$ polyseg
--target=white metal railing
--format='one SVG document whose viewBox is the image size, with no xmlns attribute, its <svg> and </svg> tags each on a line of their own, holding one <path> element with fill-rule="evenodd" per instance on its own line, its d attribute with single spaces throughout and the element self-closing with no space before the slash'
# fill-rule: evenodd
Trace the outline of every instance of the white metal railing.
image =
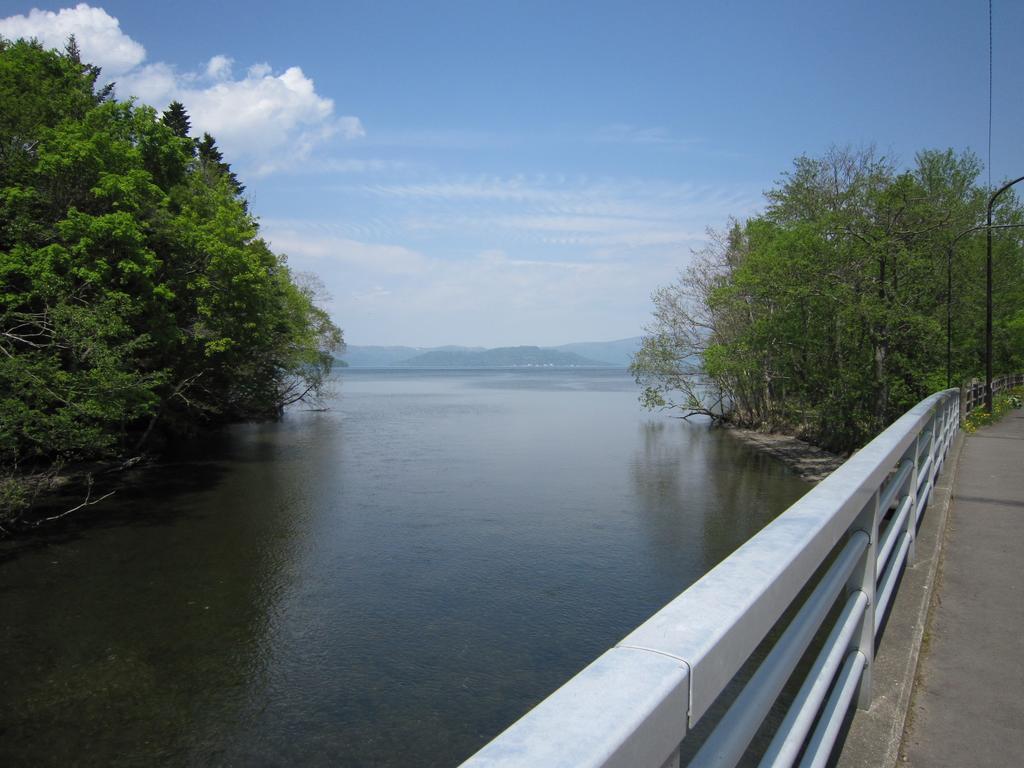
<svg viewBox="0 0 1024 768">
<path fill-rule="evenodd" d="M 741 758 L 815 636 L 828 635 L 761 759 L 761 766 L 825 765 L 853 700 L 865 708 L 870 702 L 875 640 L 903 568 L 912 557 L 918 523 L 959 423 L 959 390 L 953 389 L 933 395 L 918 404 L 726 559 L 464 763 L 464 768 L 663 768 L 679 765 L 679 747 L 688 731 L 700 721 L 784 615 L 793 614 L 768 653 L 753 672 L 689 764 L 703 766 L 731 766 Z"/>
</svg>

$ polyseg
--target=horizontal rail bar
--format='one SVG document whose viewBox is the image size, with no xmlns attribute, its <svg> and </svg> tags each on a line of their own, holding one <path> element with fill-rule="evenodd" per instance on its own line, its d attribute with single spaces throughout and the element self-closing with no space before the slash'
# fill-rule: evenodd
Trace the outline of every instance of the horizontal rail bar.
<svg viewBox="0 0 1024 768">
<path fill-rule="evenodd" d="M 933 486 L 932 481 L 929 481 L 923 492 L 919 496 L 917 502 L 916 515 L 919 520 L 928 503 Z"/>
<path fill-rule="evenodd" d="M 908 531 L 903 531 L 899 541 L 899 548 L 896 554 L 889 563 L 883 576 L 879 582 L 879 588 L 876 597 L 875 615 L 876 619 L 875 632 L 877 636 L 881 629 L 888 605 L 911 544 L 912 538 Z"/>
<path fill-rule="evenodd" d="M 857 531 L 852 536 L 825 576 L 791 622 L 702 747 L 689 765 L 693 768 L 708 768 L 734 765 L 741 757 L 793 671 L 817 632 L 869 543 L 869 536 L 863 531 Z"/>
<path fill-rule="evenodd" d="M 758 768 L 788 768 L 795 762 L 816 719 L 837 672 L 848 650 L 855 631 L 864 616 L 868 603 L 866 594 L 859 590 L 851 593 L 844 608 L 786 715 L 774 736 L 760 763 Z"/>
<path fill-rule="evenodd" d="M 918 490 L 920 491 L 921 486 L 929 479 L 929 471 L 932 467 L 933 459 L 930 455 L 928 458 L 919 470 L 918 477 Z"/>
<path fill-rule="evenodd" d="M 810 742 L 806 753 L 800 764 L 801 768 L 823 768 L 827 765 L 829 757 L 837 739 L 844 719 L 858 685 L 866 663 L 866 657 L 858 650 L 848 656 L 845 662 Z"/>
<path fill-rule="evenodd" d="M 913 462 L 908 458 L 903 461 L 897 473 L 887 483 L 879 504 L 880 511 L 883 513 L 890 508 L 893 502 L 902 489 L 913 469 Z"/>
<path fill-rule="evenodd" d="M 938 476 L 944 456 L 944 453 L 936 447 L 936 450 L 932 457 L 932 463 L 930 467 L 929 476 L 930 481 L 933 481 Z"/>
<path fill-rule="evenodd" d="M 898 538 L 900 530 L 902 529 L 914 499 L 910 496 L 906 496 L 901 506 L 898 514 L 890 523 L 882 536 L 876 560 L 876 568 L 881 570 L 886 562 Z"/>
<path fill-rule="evenodd" d="M 924 447 L 925 449 L 930 443 L 933 433 L 933 429 L 930 425 L 926 430 L 921 433 L 919 438 L 918 445 L 919 447 L 917 455 L 919 460 L 921 453 L 920 448 Z"/>
</svg>

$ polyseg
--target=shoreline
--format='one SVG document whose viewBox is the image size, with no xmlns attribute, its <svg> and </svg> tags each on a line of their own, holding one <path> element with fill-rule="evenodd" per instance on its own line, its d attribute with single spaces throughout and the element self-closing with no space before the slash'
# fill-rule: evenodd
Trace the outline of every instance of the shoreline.
<svg viewBox="0 0 1024 768">
<path fill-rule="evenodd" d="M 153 456 L 144 454 L 115 460 L 76 462 L 56 470 L 42 471 L 8 479 L 22 485 L 32 500 L 28 507 L 11 515 L 0 514 L 0 542 L 27 538 L 56 530 L 52 524 L 74 519 L 76 513 L 100 503 L 124 487 L 124 473 L 134 468 L 153 465 L 158 460 Z"/>
<path fill-rule="evenodd" d="M 846 461 L 848 457 L 838 455 L 789 435 L 763 432 L 744 428 L 728 426 L 725 430 L 738 439 L 779 460 L 792 470 L 804 481 L 815 484 L 821 481 Z"/>
</svg>

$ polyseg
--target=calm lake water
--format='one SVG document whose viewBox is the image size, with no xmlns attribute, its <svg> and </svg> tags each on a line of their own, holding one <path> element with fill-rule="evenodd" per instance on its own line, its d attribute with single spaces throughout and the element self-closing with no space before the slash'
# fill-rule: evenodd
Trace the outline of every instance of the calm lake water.
<svg viewBox="0 0 1024 768">
<path fill-rule="evenodd" d="M 348 370 L 338 375 L 336 398 L 327 412 L 290 412 L 281 423 L 235 427 L 192 446 L 164 466 L 141 471 L 110 501 L 44 539 L 0 545 L 0 765 L 211 765 L 454 766 L 663 605 L 809 489 L 788 470 L 725 433 L 640 409 L 635 384 L 623 371 L 537 370 L 442 372 Z"/>
</svg>

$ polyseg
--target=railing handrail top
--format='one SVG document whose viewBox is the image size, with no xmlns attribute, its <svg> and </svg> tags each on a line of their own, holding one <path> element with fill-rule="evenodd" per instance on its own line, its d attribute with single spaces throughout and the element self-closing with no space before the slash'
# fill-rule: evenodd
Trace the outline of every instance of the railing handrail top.
<svg viewBox="0 0 1024 768">
<path fill-rule="evenodd" d="M 612 647 L 507 729 L 499 739 L 492 741 L 463 764 L 464 768 L 483 768 L 539 766 L 546 768 L 580 768 L 585 765 L 606 768 L 629 768 L 660 763 L 686 734 L 689 687 L 687 666 L 664 655 Z"/>
</svg>

